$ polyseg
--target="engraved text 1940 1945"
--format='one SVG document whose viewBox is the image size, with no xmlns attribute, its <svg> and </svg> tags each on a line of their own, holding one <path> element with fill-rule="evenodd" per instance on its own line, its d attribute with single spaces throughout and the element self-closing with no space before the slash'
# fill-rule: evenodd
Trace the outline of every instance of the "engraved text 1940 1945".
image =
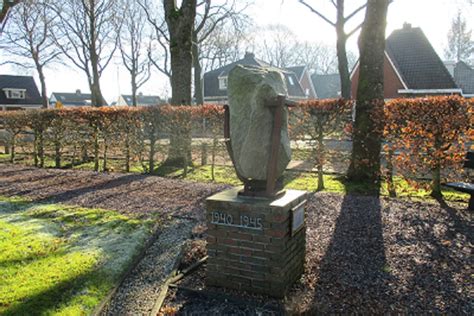
<svg viewBox="0 0 474 316">
<path fill-rule="evenodd" d="M 242 228 L 258 230 L 263 230 L 263 222 L 262 218 L 242 215 L 236 218 L 230 214 L 223 212 L 213 211 L 212 216 L 211 222 L 212 224 Z"/>
</svg>

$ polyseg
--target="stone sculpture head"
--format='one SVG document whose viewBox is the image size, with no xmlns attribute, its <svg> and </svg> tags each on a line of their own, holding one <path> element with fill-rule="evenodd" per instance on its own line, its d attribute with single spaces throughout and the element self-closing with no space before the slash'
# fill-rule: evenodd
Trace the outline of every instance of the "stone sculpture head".
<svg viewBox="0 0 474 316">
<path fill-rule="evenodd" d="M 280 95 L 287 96 L 287 89 L 284 76 L 281 72 L 273 68 L 266 68 L 238 65 L 229 72 L 228 85 L 230 132 L 231 150 L 236 170 L 239 176 L 250 181 L 264 183 L 268 178 L 268 167 L 272 150 L 272 136 L 274 129 L 276 107 L 269 106 L 269 102 L 274 101 Z M 280 179 L 291 158 L 291 150 L 288 132 L 288 110 L 284 105 L 281 110 L 281 128 L 279 134 L 279 145 L 276 163 L 276 177 Z"/>
</svg>

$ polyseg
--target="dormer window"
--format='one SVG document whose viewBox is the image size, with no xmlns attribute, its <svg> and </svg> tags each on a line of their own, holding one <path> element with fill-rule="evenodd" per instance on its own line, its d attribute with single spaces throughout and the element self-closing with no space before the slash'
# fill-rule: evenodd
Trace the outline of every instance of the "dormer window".
<svg viewBox="0 0 474 316">
<path fill-rule="evenodd" d="M 225 77 L 221 77 L 217 78 L 219 79 L 219 89 L 222 90 L 226 90 L 227 88 L 228 78 L 226 75 Z"/>
<path fill-rule="evenodd" d="M 290 75 L 290 77 L 288 77 L 290 85 L 294 86 L 295 84 L 293 79 Z"/>
<path fill-rule="evenodd" d="M 26 93 L 26 89 L 20 89 L 8 88 L 4 88 L 3 90 L 7 99 L 25 99 Z"/>
</svg>

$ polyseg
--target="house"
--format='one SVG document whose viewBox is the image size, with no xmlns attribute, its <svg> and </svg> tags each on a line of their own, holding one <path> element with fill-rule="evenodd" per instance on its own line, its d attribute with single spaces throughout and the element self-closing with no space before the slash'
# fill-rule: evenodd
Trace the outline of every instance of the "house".
<svg viewBox="0 0 474 316">
<path fill-rule="evenodd" d="M 140 92 L 137 96 L 137 106 L 151 106 L 161 104 L 165 103 L 164 102 L 159 96 L 146 96 L 141 93 Z M 132 95 L 120 95 L 116 105 L 119 106 L 133 106 L 133 100 Z"/>
<path fill-rule="evenodd" d="M 457 85 L 462 91 L 462 96 L 470 98 L 474 98 L 474 69 L 464 62 L 460 61 L 458 62 L 445 62 L 445 65 Z"/>
<path fill-rule="evenodd" d="M 315 88 L 316 94 L 318 99 L 339 98 L 341 97 L 341 86 L 340 77 L 338 73 L 334 74 L 314 74 L 310 77 Z"/>
<path fill-rule="evenodd" d="M 396 30 L 387 38 L 384 60 L 384 97 L 387 99 L 403 97 L 412 97 L 432 95 L 442 95 L 461 94 L 461 91 L 456 84 L 438 55 L 437 54 L 421 29 L 417 27 L 413 27 L 409 24 L 405 23 L 402 29 Z M 358 62 L 351 75 L 352 85 L 352 97 L 356 98 L 357 94 L 359 71 L 359 64 Z"/>
<path fill-rule="evenodd" d="M 52 107 L 56 107 L 60 104 L 62 106 L 69 107 L 92 106 L 92 95 L 89 93 L 82 93 L 79 89 L 74 93 L 70 93 L 54 92 L 51 94 L 49 102 Z M 102 100 L 104 105 L 108 105 L 106 101 Z"/>
<path fill-rule="evenodd" d="M 42 108 L 42 99 L 33 77 L 29 76 L 0 75 L 0 107 L 3 111 L 10 110 L 34 108 Z"/>
<path fill-rule="evenodd" d="M 203 82 L 204 98 L 204 102 L 217 103 L 227 103 L 227 80 L 229 72 L 237 65 L 246 65 L 264 67 L 271 67 L 271 65 L 256 58 L 253 53 L 246 53 L 243 59 L 208 72 L 204 74 Z M 306 99 L 306 96 L 300 84 L 296 74 L 283 69 L 278 69 L 284 74 L 289 96 L 290 99 L 297 100 Z"/>
<path fill-rule="evenodd" d="M 311 78 L 308 67 L 306 66 L 293 66 L 295 67 L 291 67 L 285 68 L 286 71 L 295 73 L 302 88 L 307 98 L 312 99 L 316 99 L 317 97 L 316 91 Z"/>
</svg>

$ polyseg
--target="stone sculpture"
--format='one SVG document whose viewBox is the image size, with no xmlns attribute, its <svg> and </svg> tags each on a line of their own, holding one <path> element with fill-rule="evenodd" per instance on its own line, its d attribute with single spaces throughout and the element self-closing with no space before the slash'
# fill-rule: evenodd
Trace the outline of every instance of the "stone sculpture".
<svg viewBox="0 0 474 316">
<path fill-rule="evenodd" d="M 276 107 L 270 105 L 280 95 L 287 96 L 287 90 L 284 75 L 274 68 L 266 68 L 237 65 L 230 73 L 228 79 L 228 88 L 230 119 L 230 138 L 232 146 L 233 161 L 238 175 L 246 179 L 256 181 L 266 181 L 268 176 L 268 166 L 272 150 L 272 135 L 274 124 Z M 291 151 L 288 133 L 288 107 L 282 106 L 282 120 L 276 168 L 276 179 L 280 178 L 291 159 Z"/>
</svg>

